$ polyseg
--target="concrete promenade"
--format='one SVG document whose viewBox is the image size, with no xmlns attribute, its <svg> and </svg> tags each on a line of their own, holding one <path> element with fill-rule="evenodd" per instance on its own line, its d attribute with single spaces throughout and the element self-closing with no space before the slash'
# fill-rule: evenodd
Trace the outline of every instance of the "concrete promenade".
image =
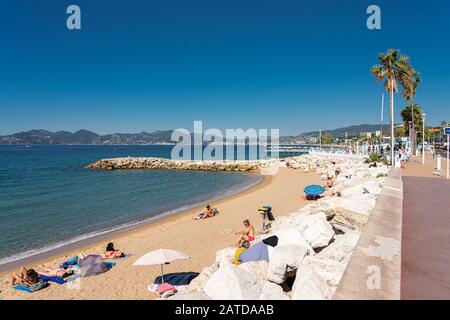
<svg viewBox="0 0 450 320">
<path fill-rule="evenodd" d="M 392 168 L 384 183 L 375 207 L 362 233 L 359 241 L 353 252 L 352 256 L 333 299 L 338 300 L 374 300 L 385 299 L 396 300 L 400 299 L 401 258 L 400 253 L 402 225 L 402 213 L 403 189 L 400 168 Z"/>
<path fill-rule="evenodd" d="M 450 181 L 438 175 L 435 169 L 436 161 L 427 153 L 425 166 L 420 156 L 412 159 L 406 168 L 402 170 L 404 190 L 403 215 L 401 288 L 401 299 L 450 299 Z M 445 161 L 442 161 L 443 168 L 440 173 L 445 177 Z"/>
</svg>

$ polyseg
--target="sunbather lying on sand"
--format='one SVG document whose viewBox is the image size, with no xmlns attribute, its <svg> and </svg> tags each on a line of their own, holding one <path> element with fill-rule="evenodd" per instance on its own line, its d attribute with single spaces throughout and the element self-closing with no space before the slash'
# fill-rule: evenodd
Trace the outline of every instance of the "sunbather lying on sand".
<svg viewBox="0 0 450 320">
<path fill-rule="evenodd" d="M 115 258 L 121 258 L 125 257 L 125 253 L 122 252 L 114 248 L 114 245 L 111 241 L 107 246 L 105 252 L 105 254 L 101 254 L 101 256 L 108 259 Z"/>
<path fill-rule="evenodd" d="M 219 211 L 215 208 L 211 208 L 211 206 L 209 205 L 207 205 L 200 214 L 193 218 L 194 220 L 198 220 L 203 219 L 214 217 L 218 212 Z"/>
<path fill-rule="evenodd" d="M 16 283 L 29 287 L 38 283 L 39 281 L 39 276 L 37 272 L 33 269 L 27 269 L 21 266 L 20 273 L 14 274 L 12 276 L 12 286 L 16 285 Z"/>
<path fill-rule="evenodd" d="M 50 269 L 46 268 L 42 271 L 38 272 L 39 275 L 41 275 L 49 277 L 57 277 L 66 278 L 74 274 L 73 273 L 73 272 L 60 268 L 56 269 Z"/>
<path fill-rule="evenodd" d="M 126 254 L 114 248 L 114 244 L 111 242 L 107 244 L 106 248 L 105 253 L 99 253 L 101 254 L 95 253 L 84 253 L 82 252 L 78 254 L 79 261 L 90 255 L 99 255 L 104 258 L 107 259 L 113 259 L 126 257 Z"/>
<path fill-rule="evenodd" d="M 245 231 L 237 232 L 234 234 L 239 236 L 235 244 L 236 247 L 240 247 L 243 240 L 246 240 L 250 242 L 255 240 L 255 238 L 254 227 L 250 224 L 249 220 L 244 220 L 244 226 L 246 229 Z"/>
</svg>

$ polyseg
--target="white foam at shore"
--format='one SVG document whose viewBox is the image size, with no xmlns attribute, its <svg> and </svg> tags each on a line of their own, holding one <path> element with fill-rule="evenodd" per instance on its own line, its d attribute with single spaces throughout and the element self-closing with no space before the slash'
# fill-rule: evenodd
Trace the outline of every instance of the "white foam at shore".
<svg viewBox="0 0 450 320">
<path fill-rule="evenodd" d="M 261 182 L 262 178 L 260 178 L 250 183 L 242 183 L 225 190 L 210 198 L 202 200 L 198 202 L 183 206 L 163 212 L 153 217 L 137 221 L 130 222 L 122 225 L 88 233 L 49 245 L 43 247 L 25 251 L 17 254 L 0 259 L 0 271 L 9 268 L 4 268 L 4 266 L 14 263 L 18 263 L 23 260 L 35 257 L 37 258 L 32 260 L 39 260 L 39 256 L 45 254 L 51 254 L 51 252 L 71 245 L 90 240 L 99 240 L 104 236 L 111 235 L 117 232 L 125 231 L 160 220 L 169 216 L 200 206 L 209 202 L 214 201 L 246 191 Z"/>
</svg>

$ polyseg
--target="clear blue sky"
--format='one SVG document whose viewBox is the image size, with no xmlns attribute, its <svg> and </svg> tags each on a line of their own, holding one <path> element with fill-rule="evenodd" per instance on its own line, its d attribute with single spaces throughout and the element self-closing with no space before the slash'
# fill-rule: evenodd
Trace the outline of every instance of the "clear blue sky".
<svg viewBox="0 0 450 320">
<path fill-rule="evenodd" d="M 229 128 L 280 128 L 282 134 L 293 134 L 310 130 L 335 128 L 359 123 L 379 123 L 382 84 L 376 84 L 368 69 L 377 62 L 377 54 L 391 48 L 397 48 L 412 58 L 413 65 L 422 73 L 423 81 L 416 99 L 429 115 L 428 122 L 436 125 L 450 116 L 450 2 L 445 0 L 358 1 L 248 0 L 145 0 L 137 1 L 96 0 L 47 1 L 31 0 L 1 0 L 0 8 L 0 135 L 36 128 L 73 131 L 83 128 L 100 133 L 149 131 L 182 127 L 191 128 L 194 120 L 203 120 L 206 127 Z M 366 9 L 369 4 L 379 4 L 382 10 L 382 31 L 371 31 L 366 28 Z M 82 31 L 69 31 L 66 27 L 66 9 L 69 4 L 80 5 L 82 13 Z M 399 110 L 407 103 L 396 95 L 396 117 L 399 121 Z"/>
</svg>

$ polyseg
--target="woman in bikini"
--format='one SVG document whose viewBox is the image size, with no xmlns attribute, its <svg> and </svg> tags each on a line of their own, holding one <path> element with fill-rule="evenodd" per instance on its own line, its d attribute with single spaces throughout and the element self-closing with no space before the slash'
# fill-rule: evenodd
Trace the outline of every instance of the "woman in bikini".
<svg viewBox="0 0 450 320">
<path fill-rule="evenodd" d="M 38 283 L 39 281 L 39 276 L 37 272 L 33 269 L 27 269 L 21 266 L 20 273 L 14 274 L 12 276 L 12 285 L 13 287 L 16 283 L 16 282 L 25 286 L 29 287 Z"/>
<path fill-rule="evenodd" d="M 115 249 L 113 244 L 111 241 L 107 246 L 105 252 L 105 254 L 102 254 L 103 257 L 108 259 L 117 258 L 121 258 L 125 257 L 125 255 L 124 253 L 120 251 Z"/>
<path fill-rule="evenodd" d="M 255 240 L 255 238 L 254 227 L 250 224 L 249 220 L 245 220 L 244 222 L 244 226 L 246 229 L 245 231 L 237 232 L 234 234 L 239 236 L 235 244 L 236 247 L 240 247 L 241 245 L 242 240 L 246 240 L 249 242 L 251 242 Z"/>
</svg>

